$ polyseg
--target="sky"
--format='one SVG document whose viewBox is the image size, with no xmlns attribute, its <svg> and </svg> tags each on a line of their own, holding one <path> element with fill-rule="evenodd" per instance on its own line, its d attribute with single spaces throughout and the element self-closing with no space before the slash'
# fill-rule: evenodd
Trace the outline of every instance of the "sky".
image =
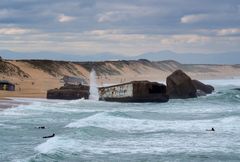
<svg viewBox="0 0 240 162">
<path fill-rule="evenodd" d="M 45 51 L 76 54 L 115 53 L 129 56 L 134 56 L 144 53 L 168 50 L 180 53 L 213 53 L 235 51 L 240 51 L 240 0 L 0 0 L 0 50 L 8 50 L 20 52 L 34 52 Z"/>
</svg>

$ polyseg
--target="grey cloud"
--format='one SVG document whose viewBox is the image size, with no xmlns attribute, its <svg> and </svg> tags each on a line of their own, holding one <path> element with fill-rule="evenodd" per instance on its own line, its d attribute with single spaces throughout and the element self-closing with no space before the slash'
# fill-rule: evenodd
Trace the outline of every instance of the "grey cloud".
<svg viewBox="0 0 240 162">
<path fill-rule="evenodd" d="M 109 43 L 105 38 L 110 35 L 102 36 L 100 40 L 92 35 L 83 37 L 84 33 L 99 30 L 105 31 L 110 30 L 117 30 L 121 33 L 113 33 L 111 36 L 120 37 L 135 37 L 136 34 L 140 37 L 158 37 L 152 40 L 161 42 L 162 37 L 170 37 L 178 35 L 198 35 L 206 37 L 214 37 L 214 40 L 220 37 L 238 36 L 240 25 L 240 4 L 239 0 L 187 0 L 182 1 L 178 0 L 69 0 L 71 1 L 61 0 L 0 0 L 0 27 L 5 29 L 9 27 L 14 28 L 20 28 L 24 30 L 30 30 L 39 31 L 38 35 L 47 35 L 44 40 L 48 39 L 56 42 L 65 41 L 69 40 L 64 37 L 66 32 L 69 37 L 74 36 L 70 41 L 80 42 L 87 41 L 100 44 Z M 115 48 L 119 49 L 119 43 L 125 48 L 128 44 L 122 45 L 125 42 L 120 39 L 113 44 L 111 44 L 111 48 Z M 149 45 L 154 44 L 158 48 L 157 42 L 148 42 Z M 35 38 L 42 39 L 35 36 L 34 33 L 31 38 L 32 42 Z M 134 51 L 134 43 L 132 43 L 130 51 Z M 170 45 L 166 48 L 174 49 L 176 47 Z M 59 16 L 63 16 L 63 20 L 59 21 Z M 190 51 L 197 48 L 192 47 Z M 60 35 L 56 39 L 55 35 Z M 9 39 L 14 39 L 12 35 Z M 0 41 L 4 41 L 2 36 Z M 159 42 L 159 47 L 163 47 Z M 187 49 L 188 45 L 183 46 Z M 225 40 L 221 40 L 223 43 Z"/>
<path fill-rule="evenodd" d="M 227 1 L 209 1 L 205 0 L 201 1 L 192 0 L 180 1 L 174 0 L 170 1 L 166 0 L 131 0 L 133 1 L 125 0 L 120 1 L 100 0 L 97 1 L 93 0 L 70 0 L 72 1 L 56 0 L 51 1 L 45 0 L 38 1 L 30 0 L 4 0 L 0 2 L 0 24 L 12 24 L 29 27 L 39 28 L 48 31 L 48 27 L 52 31 L 53 28 L 60 28 L 60 30 L 72 30 L 81 32 L 83 30 L 96 28 L 107 29 L 115 28 L 132 29 L 151 28 L 153 33 L 159 28 L 178 29 L 186 29 L 186 30 L 199 28 L 199 27 L 203 28 L 224 27 L 234 27 L 239 21 L 239 15 L 238 8 L 239 2 L 233 0 Z M 56 20 L 60 14 L 64 14 L 68 16 L 76 17 L 75 23 L 70 24 L 73 26 L 60 26 Z M 201 21 L 196 22 L 198 23 L 181 24 L 181 19 L 187 16 L 191 16 L 192 15 L 206 15 L 206 18 Z M 9 11 L 9 16 L 1 17 L 1 12 L 5 11 Z M 218 16 L 219 14 L 224 16 Z"/>
</svg>

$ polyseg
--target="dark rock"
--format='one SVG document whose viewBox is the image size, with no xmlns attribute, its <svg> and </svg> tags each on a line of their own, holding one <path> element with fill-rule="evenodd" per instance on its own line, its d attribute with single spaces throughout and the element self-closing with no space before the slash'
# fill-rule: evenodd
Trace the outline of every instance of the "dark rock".
<svg viewBox="0 0 240 162">
<path fill-rule="evenodd" d="M 197 90 L 200 90 L 207 94 L 211 94 L 214 90 L 214 87 L 210 85 L 207 85 L 197 80 L 192 80 L 192 82 Z"/>
<path fill-rule="evenodd" d="M 240 88 L 233 88 L 235 89 L 231 89 L 233 90 L 240 91 Z"/>
<path fill-rule="evenodd" d="M 180 99 L 193 98 L 197 97 L 197 93 L 196 95 L 197 90 L 192 82 L 191 78 L 186 74 L 183 71 L 179 70 L 174 71 L 171 75 L 167 77 L 167 94 L 169 95 L 170 99 Z"/>
</svg>

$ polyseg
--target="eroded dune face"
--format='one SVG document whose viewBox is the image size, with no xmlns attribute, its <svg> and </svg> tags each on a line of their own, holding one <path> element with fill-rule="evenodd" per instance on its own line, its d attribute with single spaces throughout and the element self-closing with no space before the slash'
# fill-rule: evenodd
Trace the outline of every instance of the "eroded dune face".
<svg viewBox="0 0 240 162">
<path fill-rule="evenodd" d="M 123 60 L 119 61 L 90 62 L 71 62 L 63 61 L 41 60 L 21 60 L 17 61 L 13 60 L 0 60 L 0 80 L 8 80 L 16 84 L 16 92 L 3 95 L 6 96 L 20 96 L 27 97 L 31 96 L 36 97 L 46 97 L 47 90 L 51 89 L 58 88 L 64 84 L 62 79 L 64 76 L 79 77 L 84 79 L 89 84 L 89 75 L 92 68 L 94 68 L 96 72 L 96 80 L 99 86 L 109 85 L 114 84 L 127 82 L 135 80 L 163 81 L 164 82 L 169 75 L 175 70 L 180 69 L 187 73 L 192 79 L 213 79 L 239 77 L 240 75 L 240 65 L 192 65 L 182 64 L 172 60 L 164 61 L 150 61 L 142 59 L 140 60 L 133 60 L 127 61 Z"/>
<path fill-rule="evenodd" d="M 15 77 L 13 76 L 23 78 L 29 78 L 30 76 L 19 67 L 12 63 L 11 62 L 13 61 L 8 61 L 10 62 L 6 61 L 0 60 L 0 75 L 2 76 Z"/>
</svg>

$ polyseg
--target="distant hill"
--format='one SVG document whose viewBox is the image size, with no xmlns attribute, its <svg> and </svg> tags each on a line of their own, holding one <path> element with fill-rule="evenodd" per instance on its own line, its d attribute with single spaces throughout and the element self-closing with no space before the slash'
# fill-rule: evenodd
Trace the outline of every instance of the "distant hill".
<svg viewBox="0 0 240 162">
<path fill-rule="evenodd" d="M 11 59 L 15 60 L 24 59 L 45 59 L 52 60 L 75 61 L 103 61 L 110 60 L 108 61 L 125 60 L 130 60 L 147 59 L 151 61 L 174 60 L 175 60 L 182 63 L 189 64 L 240 64 L 240 52 L 217 53 L 202 54 L 200 53 L 177 53 L 170 51 L 162 51 L 149 53 L 145 53 L 137 56 L 129 56 L 118 54 L 107 53 L 89 54 L 86 55 L 82 54 L 81 55 L 65 53 L 49 52 L 39 52 L 27 53 L 15 52 L 7 50 L 0 50 L 0 56 L 1 56 L 6 59 Z"/>
<path fill-rule="evenodd" d="M 108 53 L 103 53 L 88 55 L 80 55 L 65 53 L 50 52 L 46 51 L 40 52 L 31 52 L 25 53 L 19 52 L 15 52 L 8 50 L 0 50 L 0 56 L 2 56 L 2 58 L 15 60 L 30 59 L 50 60 L 72 61 L 97 61 L 116 60 L 121 60 L 125 59 L 126 60 L 131 58 L 129 57 L 125 57 L 121 55 L 119 55 Z"/>
<path fill-rule="evenodd" d="M 220 53 L 200 54 L 202 53 L 177 53 L 170 51 L 162 51 L 158 52 L 152 53 L 147 53 L 140 55 L 135 58 L 139 59 L 142 58 L 152 60 L 152 61 L 157 60 L 175 60 L 182 63 L 189 64 L 239 64 L 240 62 L 240 52 L 236 52 Z"/>
<path fill-rule="evenodd" d="M 240 72 L 240 64 L 231 65 L 211 64 L 183 64 L 173 60 L 157 61 L 150 61 L 146 59 L 132 60 L 105 61 L 67 61 L 45 60 L 32 60 L 4 60 L 0 61 L 0 74 L 5 75 L 10 77 L 19 75 L 20 79 L 21 77 L 32 78 L 28 71 L 36 70 L 41 71 L 46 74 L 55 78 L 60 78 L 66 75 L 71 76 L 84 76 L 86 79 L 93 68 L 95 70 L 98 76 L 121 76 L 129 74 L 140 75 L 146 75 L 150 74 L 155 76 L 156 72 L 161 73 L 171 73 L 177 69 L 181 69 L 188 73 L 197 73 L 201 74 L 208 73 L 215 73 L 217 74 L 222 72 L 222 68 L 228 69 Z"/>
</svg>

